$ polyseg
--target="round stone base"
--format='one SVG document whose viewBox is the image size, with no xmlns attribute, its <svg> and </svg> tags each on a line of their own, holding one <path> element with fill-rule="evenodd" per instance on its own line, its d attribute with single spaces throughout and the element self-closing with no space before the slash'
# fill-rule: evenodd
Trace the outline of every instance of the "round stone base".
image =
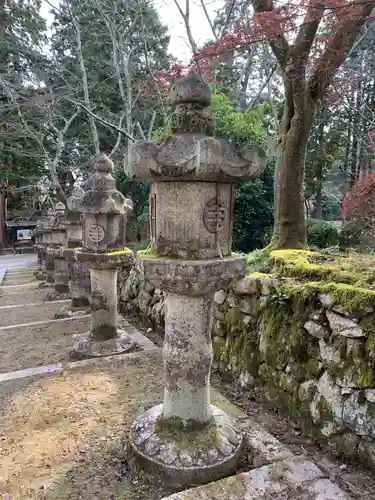
<svg viewBox="0 0 375 500">
<path fill-rule="evenodd" d="M 47 301 L 66 300 L 70 298 L 70 294 L 68 293 L 60 293 L 55 291 L 57 290 L 53 290 L 47 294 L 46 301 Z"/>
<path fill-rule="evenodd" d="M 86 307 L 90 306 L 90 299 L 87 297 L 72 297 L 72 307 L 78 308 L 81 307 Z"/>
<path fill-rule="evenodd" d="M 154 481 L 160 481 L 172 488 L 189 487 L 208 483 L 232 475 L 242 457 L 244 440 L 243 435 L 233 418 L 220 409 L 212 405 L 213 421 L 206 427 L 196 430 L 185 431 L 178 426 L 178 422 L 165 421 L 165 427 L 162 418 L 163 405 L 159 405 L 152 408 L 140 416 L 134 423 L 131 429 L 128 455 L 128 461 L 134 472 Z"/>
<path fill-rule="evenodd" d="M 129 334 L 124 331 L 119 329 L 118 331 L 118 335 L 114 338 L 106 340 L 96 340 L 92 338 L 91 333 L 88 333 L 83 336 L 76 336 L 76 341 L 71 352 L 69 354 L 69 358 L 72 360 L 80 360 L 98 357 L 110 356 L 111 355 L 122 354 L 136 350 L 136 344 Z"/>
<path fill-rule="evenodd" d="M 41 281 L 45 281 L 47 280 L 47 276 L 45 272 L 39 271 L 36 274 L 36 279 Z"/>
</svg>

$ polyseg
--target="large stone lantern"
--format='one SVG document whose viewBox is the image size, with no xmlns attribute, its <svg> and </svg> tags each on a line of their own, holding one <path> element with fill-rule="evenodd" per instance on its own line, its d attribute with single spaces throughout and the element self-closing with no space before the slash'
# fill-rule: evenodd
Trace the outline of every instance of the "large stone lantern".
<svg viewBox="0 0 375 500">
<path fill-rule="evenodd" d="M 174 87 L 171 98 L 174 110 L 171 116 L 172 135 L 161 142 L 144 141 L 133 144 L 128 174 L 131 178 L 150 182 L 150 194 L 152 250 L 139 256 L 142 262 L 145 279 L 165 291 L 165 338 L 163 352 L 165 371 L 164 402 L 141 415 L 134 423 L 130 435 L 129 460 L 133 468 L 180 487 L 209 482 L 232 473 L 241 458 L 243 447 L 243 436 L 234 419 L 210 403 L 210 372 L 213 355 L 211 336 L 213 293 L 246 274 L 244 259 L 231 254 L 232 229 L 234 209 L 235 183 L 257 177 L 265 169 L 265 154 L 256 148 L 236 153 L 227 141 L 213 137 L 213 123 L 207 109 L 211 101 L 211 90 L 196 72 L 192 71 Z"/>
<path fill-rule="evenodd" d="M 132 209 L 132 202 L 123 196 L 115 187 L 114 166 L 110 159 L 103 155 L 97 159 L 86 185 L 86 190 L 82 199 L 81 208 L 83 215 L 83 250 L 76 250 L 75 260 L 89 268 L 91 281 L 91 332 L 77 340 L 70 357 L 75 359 L 121 353 L 128 351 L 135 345 L 127 333 L 117 329 L 117 279 L 118 267 L 121 266 L 123 270 L 128 268 L 129 273 L 134 261 L 133 254 L 129 249 L 124 248 L 126 224 L 126 213 Z"/>
<path fill-rule="evenodd" d="M 88 269 L 76 260 L 77 249 L 82 247 L 83 232 L 82 227 L 82 219 L 81 206 L 84 192 L 81 187 L 77 186 L 73 189 L 72 196 L 67 199 L 67 205 L 68 211 L 66 216 L 67 248 L 64 248 L 64 258 L 68 261 L 69 265 L 71 303 L 72 307 L 84 307 L 89 306 L 90 302 L 91 289 L 90 282 L 90 274 Z"/>
</svg>

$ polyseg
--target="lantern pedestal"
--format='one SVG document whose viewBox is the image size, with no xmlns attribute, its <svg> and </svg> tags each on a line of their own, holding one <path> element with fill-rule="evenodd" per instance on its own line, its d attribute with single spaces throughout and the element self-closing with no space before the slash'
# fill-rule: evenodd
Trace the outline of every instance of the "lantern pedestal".
<svg viewBox="0 0 375 500">
<path fill-rule="evenodd" d="M 232 280 L 244 274 L 245 267 L 243 259 L 229 258 L 197 261 L 150 259 L 146 255 L 142 260 L 145 279 L 165 292 L 165 336 L 163 352 L 165 371 L 164 402 L 141 415 L 132 426 L 130 438 L 130 464 L 137 469 L 141 468 L 153 476 L 159 477 L 172 486 L 188 486 L 216 480 L 233 472 L 243 451 L 243 436 L 235 421 L 221 410 L 210 404 L 210 372 L 213 355 L 211 337 L 212 313 L 212 297 L 215 290 L 229 285 Z"/>
<path fill-rule="evenodd" d="M 70 284 L 71 306 L 73 308 L 86 308 L 90 306 L 91 287 L 89 270 L 81 264 L 76 261 L 76 252 L 74 248 L 64 249 L 64 259 L 68 262 L 69 268 Z"/>
<path fill-rule="evenodd" d="M 55 282 L 54 287 L 56 294 L 63 295 L 69 295 L 69 269 L 68 262 L 64 258 L 63 252 L 64 248 L 54 249 L 54 270 Z"/>
<path fill-rule="evenodd" d="M 75 251 L 75 260 L 81 265 L 89 268 L 91 284 L 91 330 L 86 334 L 77 338 L 70 355 L 71 359 L 75 360 L 126 353 L 132 350 L 136 347 L 135 343 L 125 331 L 117 328 L 117 270 L 120 265 L 124 268 L 129 267 L 129 272 L 134 262 L 133 254 L 128 248 L 121 251 L 104 254 Z"/>
<path fill-rule="evenodd" d="M 48 283 L 53 284 L 54 282 L 54 266 L 55 264 L 53 255 L 50 254 L 49 249 L 47 246 L 46 251 L 46 259 L 45 263 L 46 273 L 46 280 Z"/>
<path fill-rule="evenodd" d="M 82 248 L 83 240 L 82 220 L 81 211 L 81 204 L 84 192 L 81 187 L 77 186 L 73 189 L 72 196 L 68 198 L 67 203 L 68 211 L 66 219 L 67 245 L 63 252 L 64 258 L 68 263 L 70 282 L 70 287 L 71 303 L 70 308 L 87 308 L 90 304 L 90 296 L 91 294 L 89 270 L 76 261 L 76 249 Z"/>
<path fill-rule="evenodd" d="M 47 273 L 47 281 L 51 283 L 51 276 L 53 276 L 53 290 L 48 294 L 47 299 L 51 301 L 56 300 L 63 300 L 69 298 L 69 271 L 68 264 L 63 257 L 63 248 L 55 246 L 47 248 L 47 257 L 46 261 Z"/>
</svg>

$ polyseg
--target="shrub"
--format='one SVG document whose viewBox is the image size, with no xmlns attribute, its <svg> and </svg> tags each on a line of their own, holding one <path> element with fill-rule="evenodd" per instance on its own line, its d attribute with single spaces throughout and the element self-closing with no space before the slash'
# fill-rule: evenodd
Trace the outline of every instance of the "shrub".
<svg viewBox="0 0 375 500">
<path fill-rule="evenodd" d="M 309 245 L 319 248 L 325 248 L 338 245 L 339 243 L 339 236 L 340 234 L 337 228 L 336 228 L 330 223 L 326 221 L 313 219 L 308 219 L 306 222 L 307 236 L 307 240 Z"/>
<path fill-rule="evenodd" d="M 354 246 L 359 245 L 362 250 L 373 250 L 375 247 L 375 231 L 374 227 L 375 215 L 375 173 L 372 173 L 359 180 L 345 196 L 342 203 L 342 213 L 345 219 L 349 220 L 348 225 L 345 229 L 344 234 L 347 238 L 350 246 Z"/>
</svg>

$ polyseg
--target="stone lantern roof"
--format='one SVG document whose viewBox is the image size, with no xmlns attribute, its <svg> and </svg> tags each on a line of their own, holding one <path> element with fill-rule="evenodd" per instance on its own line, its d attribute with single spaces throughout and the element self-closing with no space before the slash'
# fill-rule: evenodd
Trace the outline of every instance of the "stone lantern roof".
<svg viewBox="0 0 375 500">
<path fill-rule="evenodd" d="M 190 71 L 186 77 L 176 83 L 171 93 L 171 102 L 174 109 L 171 115 L 171 127 L 172 135 L 160 142 L 152 141 L 140 141 L 134 144 L 131 149 L 131 160 L 126 172 L 130 177 L 138 180 L 154 182 L 173 181 L 204 181 L 234 183 L 259 177 L 266 167 L 266 159 L 264 151 L 255 146 L 236 151 L 227 140 L 213 137 L 213 121 L 207 109 L 211 102 L 211 90 L 196 71 Z"/>
<path fill-rule="evenodd" d="M 84 193 L 83 189 L 79 186 L 75 186 L 72 192 L 72 194 L 67 200 L 67 207 L 70 212 L 81 212 L 81 204 L 84 194 Z"/>
<path fill-rule="evenodd" d="M 124 214 L 133 208 L 131 200 L 124 197 L 124 195 L 116 189 L 116 181 L 114 177 L 114 163 L 105 155 L 101 155 L 96 161 L 93 167 L 92 172 L 86 184 L 86 189 L 81 204 L 81 209 L 82 213 L 101 214 Z"/>
</svg>

